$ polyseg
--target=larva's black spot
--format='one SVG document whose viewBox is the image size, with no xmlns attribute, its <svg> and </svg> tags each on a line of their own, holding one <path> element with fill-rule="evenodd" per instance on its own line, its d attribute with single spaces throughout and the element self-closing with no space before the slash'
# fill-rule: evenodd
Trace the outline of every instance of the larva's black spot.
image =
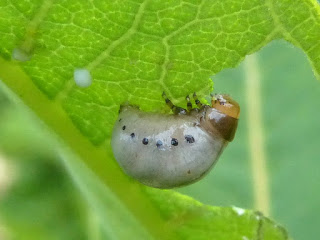
<svg viewBox="0 0 320 240">
<path fill-rule="evenodd" d="M 174 146 L 178 146 L 178 140 L 176 138 L 172 138 L 171 140 L 171 144 Z"/>
<path fill-rule="evenodd" d="M 191 172 L 189 169 L 187 173 L 190 174 Z"/>
<path fill-rule="evenodd" d="M 185 138 L 188 143 L 194 143 L 195 141 L 194 137 L 191 135 L 185 135 Z"/>
<path fill-rule="evenodd" d="M 120 123 L 122 119 L 120 117 L 119 121 Z"/>
<path fill-rule="evenodd" d="M 133 138 L 135 137 L 135 133 L 131 133 L 130 135 L 132 139 Z"/>
<path fill-rule="evenodd" d="M 125 124 L 122 128 L 122 130 L 125 130 L 126 128 Z"/>
<path fill-rule="evenodd" d="M 145 145 L 149 144 L 148 143 L 148 139 L 147 138 L 143 138 L 142 143 Z"/>
<path fill-rule="evenodd" d="M 156 144 L 156 145 L 158 148 L 162 146 L 163 144 L 161 140 L 158 140 Z"/>
</svg>

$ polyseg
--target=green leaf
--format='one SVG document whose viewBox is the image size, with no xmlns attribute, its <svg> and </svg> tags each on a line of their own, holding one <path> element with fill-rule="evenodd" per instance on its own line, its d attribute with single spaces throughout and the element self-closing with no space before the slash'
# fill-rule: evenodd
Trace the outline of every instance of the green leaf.
<svg viewBox="0 0 320 240">
<path fill-rule="evenodd" d="M 155 206 L 155 202 L 141 190 L 141 186 L 124 175 L 111 157 L 110 140 L 111 132 L 120 104 L 126 101 L 140 106 L 142 110 L 160 111 L 166 109 L 160 95 L 164 90 L 175 103 L 184 106 L 183 100 L 186 95 L 195 91 L 203 98 L 212 91 L 212 82 L 208 78 L 226 68 L 234 67 L 247 55 L 254 52 L 274 39 L 283 38 L 304 50 L 308 57 L 318 78 L 320 66 L 319 57 L 320 47 L 319 7 L 315 1 L 308 0 L 300 1 L 291 0 L 279 1 L 272 0 L 218 1 L 138 1 L 37 1 L 13 1 L 5 0 L 0 3 L 0 54 L 3 58 L 0 63 L 0 79 L 58 135 L 116 195 L 117 197 L 154 237 L 166 226 L 167 220 L 158 213 L 164 211 Z M 76 68 L 87 68 L 93 77 L 93 85 L 83 89 L 76 86 L 73 80 L 73 73 Z M 25 61 L 30 56 L 30 61 L 20 62 L 10 60 L 13 51 L 22 53 Z M 198 224 L 215 233 L 215 229 L 211 229 L 209 220 Z M 186 211 L 195 207 L 197 203 L 193 202 L 186 206 Z M 170 229 L 168 235 L 175 234 L 181 235 L 178 230 Z M 196 229 L 197 226 L 185 224 L 187 229 Z M 172 192 L 171 198 L 181 199 Z M 164 192 L 158 191 L 160 201 Z"/>
<path fill-rule="evenodd" d="M 319 136 L 320 128 L 318 121 L 320 116 L 319 107 L 320 84 L 315 77 L 306 55 L 299 49 L 283 41 L 274 41 L 253 56 L 249 56 L 237 68 L 225 70 L 214 76 L 215 85 L 222 92 L 232 93 L 235 99 L 239 100 L 242 112 L 236 139 L 230 144 L 221 157 L 214 170 L 202 181 L 179 190 L 182 193 L 187 194 L 206 204 L 227 206 L 234 205 L 244 208 L 262 209 L 257 200 L 256 195 L 264 192 L 260 179 L 254 178 L 253 175 L 262 176 L 261 169 L 254 168 L 252 160 L 265 159 L 263 172 L 267 174 L 269 199 L 264 197 L 265 203 L 269 201 L 269 215 L 284 225 L 293 239 L 317 239 L 318 233 L 320 192 L 316 190 L 319 186 L 320 178 L 319 172 L 320 166 L 319 158 L 320 152 L 319 148 L 320 140 Z M 252 159 L 251 155 L 257 153 L 257 145 L 250 146 L 248 141 L 250 133 L 255 130 L 252 124 L 253 116 L 250 114 L 248 100 L 257 103 L 256 99 L 252 101 L 248 89 L 248 68 L 256 69 L 260 81 L 261 105 L 257 104 L 259 108 L 264 150 L 262 155 Z M 253 58 L 256 63 L 252 65 Z M 263 210 L 265 215 L 268 211 Z"/>
<path fill-rule="evenodd" d="M 22 172 L 23 177 L 19 176 L 20 183 L 14 187 L 13 192 L 6 199 L 0 198 L 0 209 L 2 213 L 2 220 L 9 224 L 15 238 L 38 239 L 60 239 L 71 235 L 75 232 L 77 237 L 87 239 L 83 233 L 87 228 L 90 237 L 106 235 L 106 238 L 92 238 L 96 239 L 127 239 L 133 236 L 138 239 L 151 239 L 150 235 L 131 213 L 103 183 L 82 164 L 78 162 L 75 156 L 69 156 L 66 149 L 61 156 L 64 164 L 90 206 L 86 209 L 85 204 L 79 213 L 78 195 L 73 196 L 74 189 L 70 186 L 69 179 L 59 167 L 59 162 L 52 161 L 56 154 L 48 146 L 55 146 L 43 129 L 39 127 L 37 122 L 29 118 L 25 112 L 15 110 L 11 104 L 8 108 L 2 108 L 1 114 L 3 117 L 0 121 L 0 131 L 1 135 L 0 144 L 1 148 L 7 153 L 24 156 L 23 161 L 19 161 L 16 167 Z M 147 195 L 156 206 L 168 225 L 163 231 L 174 228 L 178 236 L 171 236 L 175 240 L 179 235 L 181 239 L 192 239 L 196 236 L 206 239 L 212 235 L 216 239 L 231 239 L 235 236 L 242 236 L 242 239 L 253 238 L 268 239 L 268 234 L 276 235 L 269 239 L 284 239 L 286 235 L 285 231 L 257 212 L 249 211 L 234 207 L 223 208 L 206 206 L 190 198 L 171 191 L 161 191 L 154 189 L 144 189 L 142 194 Z M 81 216 L 87 217 L 89 226 L 79 227 L 78 222 Z M 47 226 L 52 226 L 57 231 L 46 231 Z M 14 160 L 10 165 L 14 166 Z M 209 220 L 210 226 L 206 225 Z M 34 224 L 35 220 L 39 224 Z M 162 232 L 160 236 L 165 236 Z M 68 225 L 63 224 L 67 221 Z"/>
</svg>

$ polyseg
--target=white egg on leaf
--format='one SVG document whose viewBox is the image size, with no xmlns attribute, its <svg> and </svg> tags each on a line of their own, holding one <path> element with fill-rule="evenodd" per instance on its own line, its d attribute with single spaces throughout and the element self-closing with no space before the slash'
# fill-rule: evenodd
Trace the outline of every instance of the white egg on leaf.
<svg viewBox="0 0 320 240">
<path fill-rule="evenodd" d="M 85 69 L 75 69 L 74 72 L 74 80 L 77 86 L 84 88 L 89 87 L 92 83 L 92 78 L 90 73 L 89 70 Z"/>
<path fill-rule="evenodd" d="M 111 144 L 115 158 L 125 173 L 142 183 L 149 186 L 159 188 L 172 188 L 186 185 L 194 182 L 200 179 L 214 166 L 223 150 L 229 142 L 233 140 L 237 127 L 240 110 L 239 105 L 229 97 L 225 95 L 217 95 L 213 97 L 211 105 L 202 105 L 194 93 L 195 102 L 199 108 L 192 109 L 192 105 L 187 96 L 188 106 L 188 110 L 174 106 L 170 100 L 163 94 L 167 104 L 173 110 L 174 114 L 162 114 L 158 113 L 144 112 L 133 106 L 127 105 L 121 107 L 118 119 L 115 124 L 112 137 Z"/>
</svg>

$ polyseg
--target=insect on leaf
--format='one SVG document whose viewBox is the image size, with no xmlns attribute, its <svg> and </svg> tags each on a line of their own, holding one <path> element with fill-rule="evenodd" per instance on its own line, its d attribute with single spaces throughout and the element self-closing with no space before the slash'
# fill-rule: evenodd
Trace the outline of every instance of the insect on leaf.
<svg viewBox="0 0 320 240">
<path fill-rule="evenodd" d="M 161 111 L 166 109 L 160 94 L 164 91 L 177 105 L 186 106 L 184 100 L 186 95 L 196 91 L 201 99 L 212 92 L 213 84 L 209 77 L 224 69 L 235 67 L 246 55 L 251 54 L 275 39 L 284 39 L 301 48 L 307 55 L 318 78 L 320 69 L 320 61 L 318 57 L 320 53 L 320 13 L 318 3 L 312 0 L 253 0 L 235 1 L 183 0 L 163 1 L 159 0 L 101 1 L 96 0 L 90 1 L 45 0 L 21 1 L 5 0 L 0 2 L 0 78 L 13 95 L 19 98 L 79 157 L 117 197 L 140 224 L 155 238 L 161 233 L 165 237 L 176 239 L 187 239 L 196 236 L 200 239 L 206 239 L 210 236 L 220 239 L 253 239 L 287 239 L 285 232 L 269 221 L 250 211 L 238 217 L 232 209 L 209 207 L 171 191 L 150 190 L 138 184 L 123 174 L 111 155 L 110 139 L 112 128 L 117 117 L 120 104 L 127 102 L 138 106 L 145 111 Z M 75 69 L 86 69 L 93 83 L 87 87 L 79 87 L 74 80 Z"/>
</svg>

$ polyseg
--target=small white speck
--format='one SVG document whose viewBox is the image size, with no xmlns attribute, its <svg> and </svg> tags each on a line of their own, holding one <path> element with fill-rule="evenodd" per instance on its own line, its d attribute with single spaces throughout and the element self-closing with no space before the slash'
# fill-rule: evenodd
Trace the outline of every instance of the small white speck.
<svg viewBox="0 0 320 240">
<path fill-rule="evenodd" d="M 74 78 L 76 85 L 83 88 L 88 87 L 90 86 L 92 82 L 92 78 L 90 72 L 86 69 L 75 69 L 74 74 Z"/>
<path fill-rule="evenodd" d="M 242 236 L 242 240 L 249 240 L 249 238 L 245 236 Z"/>
<path fill-rule="evenodd" d="M 240 216 L 244 214 L 246 210 L 244 209 L 233 206 L 232 209 Z"/>
<path fill-rule="evenodd" d="M 27 61 L 31 59 L 31 56 L 29 55 L 24 51 L 18 48 L 15 48 L 12 53 L 12 59 L 23 62 L 26 61 Z"/>
</svg>

